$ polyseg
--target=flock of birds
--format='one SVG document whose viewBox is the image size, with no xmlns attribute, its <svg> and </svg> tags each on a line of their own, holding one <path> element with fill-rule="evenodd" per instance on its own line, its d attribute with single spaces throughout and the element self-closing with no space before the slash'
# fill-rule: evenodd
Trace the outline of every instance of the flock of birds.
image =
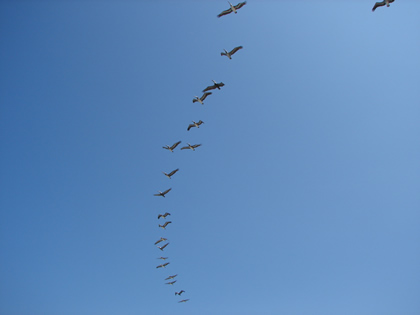
<svg viewBox="0 0 420 315">
<path fill-rule="evenodd" d="M 206 98 L 212 94 L 211 90 L 220 90 L 225 84 L 222 82 L 217 82 L 213 80 L 213 85 L 208 86 L 203 90 L 203 94 L 201 97 L 195 96 L 192 101 L 194 103 L 199 103 L 203 105 Z M 232 12 L 236 14 L 239 9 L 243 7 L 247 1 L 236 4 L 238 5 L 232 5 L 229 1 L 230 8 L 217 15 L 219 18 Z M 154 244 L 160 251 L 164 251 L 166 247 L 170 244 L 166 237 L 160 237 Z M 243 48 L 242 46 L 238 46 L 229 51 L 225 50 L 221 52 L 221 56 L 225 56 L 231 59 L 234 54 L 239 50 Z M 158 269 L 164 269 L 171 263 L 167 261 L 168 257 L 162 257 L 157 258 L 163 261 L 163 262 L 155 267 Z M 177 274 L 167 276 L 165 279 L 167 285 L 173 285 L 178 281 L 174 279 L 179 275 Z M 196 151 L 194 150 L 202 145 L 200 144 L 193 144 L 187 143 L 187 146 L 183 146 L 180 150 L 189 150 Z M 181 140 L 171 145 L 166 145 L 162 148 L 172 152 L 181 144 Z M 200 119 L 198 122 L 192 121 L 192 123 L 188 125 L 187 132 L 192 128 L 199 128 L 204 122 Z M 159 191 L 153 195 L 155 196 L 160 197 L 165 197 L 173 188 L 169 188 L 164 191 Z M 171 179 L 179 170 L 178 168 L 168 173 L 162 172 L 167 178 Z M 173 222 L 168 220 L 162 224 L 158 224 L 159 228 L 166 230 L 167 226 Z M 167 217 L 171 215 L 168 211 L 163 214 L 158 214 L 158 220 L 162 219 L 166 220 Z M 181 296 L 186 290 L 180 290 L 179 292 L 175 291 L 175 295 Z M 188 299 L 183 299 L 178 301 L 178 303 L 184 303 L 190 300 Z"/>
<path fill-rule="evenodd" d="M 221 89 L 225 84 L 222 82 L 218 83 L 212 79 L 213 84 L 205 88 L 201 97 L 195 96 L 192 101 L 194 103 L 198 102 L 204 106 L 204 100 L 211 94 L 210 90 Z M 228 1 L 230 8 L 217 15 L 218 18 L 227 15 L 231 13 L 235 13 L 246 4 L 246 1 L 233 5 Z M 164 237 L 160 237 L 154 244 L 159 250 L 163 251 L 169 244 L 168 239 Z M 221 52 L 221 56 L 226 56 L 230 59 L 239 50 L 243 48 L 242 46 L 238 46 L 229 51 L 225 50 Z M 375 11 L 377 7 L 385 6 L 389 7 L 391 3 L 396 0 L 385 0 L 381 2 L 376 2 L 372 10 Z M 169 275 L 165 280 L 167 285 L 174 285 L 178 280 L 174 280 L 179 274 Z M 178 141 L 170 146 L 168 145 L 163 146 L 163 149 L 173 152 L 182 141 Z M 201 146 L 201 144 L 193 144 L 187 143 L 187 146 L 181 147 L 181 150 L 185 150 L 189 149 L 193 151 L 197 148 Z M 187 131 L 194 127 L 199 128 L 204 122 L 200 119 L 198 122 L 192 121 L 192 124 L 189 124 Z M 170 192 L 172 188 L 170 188 L 164 191 L 159 191 L 153 196 L 164 197 Z M 171 179 L 179 170 L 178 168 L 168 173 L 162 172 L 167 178 Z M 168 216 L 172 215 L 166 211 L 164 214 L 158 214 L 158 219 L 159 221 L 162 217 L 165 221 Z M 162 224 L 158 224 L 159 227 L 165 230 L 168 225 L 172 223 L 171 221 L 166 221 Z M 163 269 L 167 267 L 171 262 L 165 262 L 155 267 L 158 269 L 162 268 Z M 181 290 L 177 292 L 175 290 L 175 295 L 181 296 L 185 291 Z M 180 303 L 184 303 L 190 300 L 188 299 L 183 299 L 177 302 Z M 165 261 L 169 258 L 161 256 L 158 259 Z M 162 242 L 167 242 L 160 246 L 158 245 Z"/>
</svg>

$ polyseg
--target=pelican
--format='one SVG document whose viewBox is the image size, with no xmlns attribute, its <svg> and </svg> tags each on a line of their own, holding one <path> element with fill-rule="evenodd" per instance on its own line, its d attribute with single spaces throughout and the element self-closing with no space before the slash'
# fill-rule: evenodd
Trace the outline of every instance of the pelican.
<svg viewBox="0 0 420 315">
<path fill-rule="evenodd" d="M 203 103 L 206 97 L 212 94 L 211 92 L 206 92 L 206 94 L 205 92 L 201 98 L 200 98 L 197 96 L 195 96 L 194 100 L 193 98 L 193 103 L 198 102 L 203 105 L 205 104 Z"/>
<path fill-rule="evenodd" d="M 158 217 L 158 219 L 162 218 L 160 217 L 167 218 L 165 217 L 171 214 L 167 212 L 166 213 L 162 215 L 163 214 L 159 214 Z"/>
<path fill-rule="evenodd" d="M 175 295 L 180 295 L 186 291 L 182 290 L 178 292 L 175 292 Z"/>
<path fill-rule="evenodd" d="M 165 197 L 165 195 L 173 188 L 170 188 L 165 191 L 164 192 L 158 191 L 159 193 L 158 194 L 154 194 L 154 196 L 160 196 Z"/>
<path fill-rule="evenodd" d="M 172 285 L 176 282 L 178 281 L 176 280 L 175 280 L 171 282 L 167 282 L 166 284 Z"/>
<path fill-rule="evenodd" d="M 188 126 L 187 130 L 188 132 L 191 128 L 195 127 L 199 128 L 200 125 L 204 123 L 202 120 L 199 120 L 199 122 L 192 121 L 193 123 Z"/>
<path fill-rule="evenodd" d="M 185 299 L 178 302 L 179 303 L 190 301 L 189 300 L 189 299 Z"/>
<path fill-rule="evenodd" d="M 174 275 L 173 275 L 166 278 L 165 280 L 169 280 L 174 279 L 177 275 L 178 274 Z"/>
<path fill-rule="evenodd" d="M 378 2 L 377 1 L 372 9 L 372 13 L 373 12 L 377 9 L 376 8 L 386 5 L 388 7 L 390 7 L 390 3 L 394 2 L 396 0 L 383 0 L 385 1 Z"/>
<path fill-rule="evenodd" d="M 156 258 L 159 259 L 164 260 L 168 259 L 168 257 L 164 257 L 160 256 L 162 257 Z"/>
<path fill-rule="evenodd" d="M 170 179 L 171 179 L 171 175 L 172 177 L 178 170 L 179 172 L 179 168 L 177 169 L 176 169 L 172 171 L 168 174 L 169 173 L 162 172 L 164 175 Z"/>
<path fill-rule="evenodd" d="M 168 262 L 157 266 L 156 268 L 164 268 L 169 264 L 171 263 Z"/>
<path fill-rule="evenodd" d="M 166 226 L 171 223 L 173 222 L 170 221 L 165 222 L 163 225 L 158 224 L 160 225 L 158 226 L 164 229 L 166 229 Z"/>
<path fill-rule="evenodd" d="M 154 243 L 156 245 L 161 242 L 164 241 L 166 241 L 168 239 L 161 237 L 159 240 Z"/>
<path fill-rule="evenodd" d="M 239 9 L 246 4 L 246 0 L 245 2 L 238 3 L 238 4 L 234 6 L 228 1 L 230 8 L 220 13 L 217 17 L 220 18 L 222 16 L 229 14 L 233 12 L 236 14 L 238 9 Z"/>
<path fill-rule="evenodd" d="M 160 247 L 161 246 L 157 246 L 162 252 L 164 248 L 168 246 L 169 242 L 164 245 Z"/>
<path fill-rule="evenodd" d="M 172 152 L 173 152 L 173 150 L 182 142 L 180 141 L 179 141 L 175 143 L 171 146 L 167 145 L 163 147 L 163 148 L 168 150 Z"/>
<path fill-rule="evenodd" d="M 229 52 L 224 49 L 223 48 L 224 52 L 221 53 L 221 56 L 226 56 L 230 59 L 232 59 L 231 56 L 237 52 L 239 50 L 243 48 L 243 46 L 238 46 L 236 47 Z"/>
<path fill-rule="evenodd" d="M 224 86 L 224 83 L 222 82 L 218 83 L 213 80 L 212 80 L 214 84 L 214 85 L 209 86 L 204 89 L 203 92 L 210 91 L 208 90 L 216 89 L 216 88 L 220 90 L 220 88 Z"/>
<path fill-rule="evenodd" d="M 180 148 L 182 149 L 180 150 L 188 149 L 190 149 L 194 151 L 196 150 L 194 149 L 198 147 L 202 145 L 200 144 L 191 145 L 188 143 L 187 142 L 188 146 Z"/>
</svg>

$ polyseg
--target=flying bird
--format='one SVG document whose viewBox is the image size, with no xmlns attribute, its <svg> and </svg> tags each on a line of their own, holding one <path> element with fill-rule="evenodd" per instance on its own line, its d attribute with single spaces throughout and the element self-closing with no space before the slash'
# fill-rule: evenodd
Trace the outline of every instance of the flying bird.
<svg viewBox="0 0 420 315">
<path fill-rule="evenodd" d="M 211 95 L 213 93 L 209 92 L 205 92 L 207 93 L 204 93 L 202 97 L 200 98 L 197 96 L 195 96 L 194 100 L 193 98 L 193 103 L 198 102 L 203 105 L 205 104 L 203 103 L 207 96 Z"/>
<path fill-rule="evenodd" d="M 156 268 L 164 268 L 169 264 L 171 263 L 168 262 L 157 266 Z"/>
<path fill-rule="evenodd" d="M 192 121 L 193 123 L 188 126 L 187 130 L 188 132 L 191 128 L 195 127 L 199 128 L 200 125 L 204 123 L 202 120 L 199 120 L 199 122 Z"/>
<path fill-rule="evenodd" d="M 198 147 L 202 145 L 200 144 L 191 145 L 188 143 L 187 142 L 188 146 L 180 148 L 182 149 L 180 150 L 188 149 L 190 149 L 194 151 L 196 150 L 194 149 Z"/>
<path fill-rule="evenodd" d="M 166 241 L 168 239 L 161 237 L 159 240 L 154 243 L 156 245 L 161 242 L 164 241 Z"/>
<path fill-rule="evenodd" d="M 168 150 L 172 152 L 173 152 L 173 150 L 182 142 L 180 141 L 179 141 L 175 143 L 171 146 L 167 145 L 163 147 L 163 148 Z"/>
<path fill-rule="evenodd" d="M 177 171 L 178 173 L 179 169 L 179 168 L 172 171 L 168 174 L 169 173 L 162 172 L 164 175 L 170 179 L 171 179 L 171 175 L 172 177 Z"/>
<path fill-rule="evenodd" d="M 160 247 L 161 246 L 157 246 L 162 252 L 164 248 L 168 246 L 169 242 L 164 245 Z"/>
<path fill-rule="evenodd" d="M 177 275 L 178 274 L 174 275 L 173 275 L 166 278 L 165 280 L 169 280 L 174 279 Z"/>
<path fill-rule="evenodd" d="M 178 292 L 175 292 L 175 295 L 180 295 L 186 291 L 182 290 Z"/>
<path fill-rule="evenodd" d="M 176 282 L 178 281 L 176 280 L 174 281 L 165 283 L 171 285 L 172 285 Z"/>
<path fill-rule="evenodd" d="M 165 217 L 171 214 L 167 212 L 166 213 L 162 215 L 163 214 L 159 214 L 158 217 L 158 219 L 162 218 L 160 217 L 167 218 Z"/>
<path fill-rule="evenodd" d="M 158 224 L 160 225 L 158 226 L 164 229 L 166 229 L 166 226 L 171 223 L 173 222 L 170 221 L 165 222 L 163 225 Z"/>
<path fill-rule="evenodd" d="M 156 258 L 159 259 L 164 260 L 168 259 L 168 257 L 164 257 L 160 256 L 162 257 Z"/>
<path fill-rule="evenodd" d="M 218 83 L 213 80 L 212 80 L 214 84 L 205 88 L 203 91 L 204 92 L 211 90 L 216 89 L 216 88 L 220 90 L 220 88 L 224 86 L 225 84 L 222 82 Z"/>
<path fill-rule="evenodd" d="M 394 2 L 396 0 L 383 0 L 385 1 L 378 2 L 377 1 L 372 9 L 372 13 L 373 12 L 379 7 L 384 6 L 390 7 L 390 3 Z"/>
<path fill-rule="evenodd" d="M 238 46 L 236 47 L 229 52 L 224 49 L 223 48 L 224 52 L 221 52 L 221 56 L 226 56 L 230 59 L 232 59 L 231 56 L 237 52 L 239 50 L 243 48 L 243 46 Z"/>
<path fill-rule="evenodd" d="M 219 18 L 222 16 L 229 14 L 233 12 L 236 14 L 238 9 L 239 9 L 245 5 L 247 1 L 239 3 L 238 4 L 234 6 L 228 1 L 230 8 L 222 12 L 218 15 L 216 16 Z"/>
<path fill-rule="evenodd" d="M 189 300 L 189 299 L 185 299 L 178 302 L 179 303 L 190 301 Z"/>
<path fill-rule="evenodd" d="M 154 194 L 154 196 L 160 196 L 165 197 L 165 195 L 173 188 L 170 188 L 165 191 L 164 192 L 158 191 L 159 193 L 158 194 Z"/>
</svg>

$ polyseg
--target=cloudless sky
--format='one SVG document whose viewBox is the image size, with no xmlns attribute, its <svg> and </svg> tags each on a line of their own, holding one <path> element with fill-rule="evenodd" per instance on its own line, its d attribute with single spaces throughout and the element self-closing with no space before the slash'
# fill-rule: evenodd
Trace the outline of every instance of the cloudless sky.
<svg viewBox="0 0 420 315">
<path fill-rule="evenodd" d="M 216 15 L 229 7 L 226 1 L 4 1 L 0 2 L 0 315 L 169 314 L 418 315 L 420 306 L 420 2 L 415 0 L 397 1 L 372 13 L 373 1 L 278 1 L 250 0 L 238 12 L 218 19 Z M 214 90 L 201 106 L 191 100 L 213 81 L 226 83 L 222 90 Z M 167 230 L 159 229 L 158 213 L 171 212 Z M 219 53 L 240 45 L 244 47 L 230 60 Z M 163 253 L 153 243 L 164 236 L 170 243 Z M 167 269 L 156 269 L 159 256 L 169 256 Z M 161 148 L 181 140 L 181 145 L 172 153 Z M 194 151 L 178 149 L 187 143 L 203 145 Z M 166 276 L 178 274 L 174 286 L 164 284 Z M 201 119 L 205 124 L 187 131 L 188 124 Z M 154 192 L 172 188 L 165 198 L 153 196 Z M 161 173 L 181 169 L 170 180 Z M 173 293 L 182 289 L 186 291 L 180 298 Z"/>
</svg>

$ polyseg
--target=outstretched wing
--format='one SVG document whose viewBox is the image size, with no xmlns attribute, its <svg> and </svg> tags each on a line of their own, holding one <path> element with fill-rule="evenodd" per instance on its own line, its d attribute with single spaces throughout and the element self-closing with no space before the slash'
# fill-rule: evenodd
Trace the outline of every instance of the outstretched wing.
<svg viewBox="0 0 420 315">
<path fill-rule="evenodd" d="M 244 6 L 246 4 L 246 0 L 245 2 L 239 3 L 233 7 L 236 9 L 237 10 Z"/>
<path fill-rule="evenodd" d="M 175 169 L 177 170 L 174 170 L 168 174 L 168 176 L 172 176 L 180 169 Z"/>
<path fill-rule="evenodd" d="M 204 123 L 202 120 L 198 120 L 200 121 L 196 124 L 200 125 Z"/>
<path fill-rule="evenodd" d="M 170 188 L 168 189 L 161 194 L 164 195 L 168 193 L 172 188 Z"/>
<path fill-rule="evenodd" d="M 372 11 L 373 13 L 376 9 L 377 8 L 385 5 L 387 3 L 384 1 L 380 2 L 376 2 L 373 8 L 372 7 Z"/>
<path fill-rule="evenodd" d="M 203 101 L 207 98 L 206 97 L 212 94 L 211 92 L 206 92 L 206 94 L 205 92 L 201 98 L 202 102 Z"/>
<path fill-rule="evenodd" d="M 190 149 L 190 147 L 188 146 L 186 147 L 182 147 L 181 150 L 188 149 Z"/>
<path fill-rule="evenodd" d="M 232 55 L 238 51 L 239 50 L 243 48 L 243 46 L 237 46 L 239 47 L 235 47 L 235 48 L 231 50 L 229 54 Z"/>
<path fill-rule="evenodd" d="M 211 90 L 216 89 L 216 85 L 214 85 L 206 87 L 203 91 L 204 92 Z"/>
<path fill-rule="evenodd" d="M 177 141 L 179 142 L 174 143 L 171 147 L 172 150 L 176 148 L 181 142 L 182 141 Z"/>
<path fill-rule="evenodd" d="M 191 147 L 196 148 L 202 145 L 200 144 L 196 144 Z"/>
<path fill-rule="evenodd" d="M 188 132 L 191 128 L 195 127 L 195 125 L 194 124 L 190 124 L 187 129 Z M 182 148 L 181 149 L 182 151 Z"/>
<path fill-rule="evenodd" d="M 220 17 L 231 13 L 232 11 L 232 9 L 230 8 L 226 10 L 217 15 L 218 18 L 220 18 Z"/>
</svg>

